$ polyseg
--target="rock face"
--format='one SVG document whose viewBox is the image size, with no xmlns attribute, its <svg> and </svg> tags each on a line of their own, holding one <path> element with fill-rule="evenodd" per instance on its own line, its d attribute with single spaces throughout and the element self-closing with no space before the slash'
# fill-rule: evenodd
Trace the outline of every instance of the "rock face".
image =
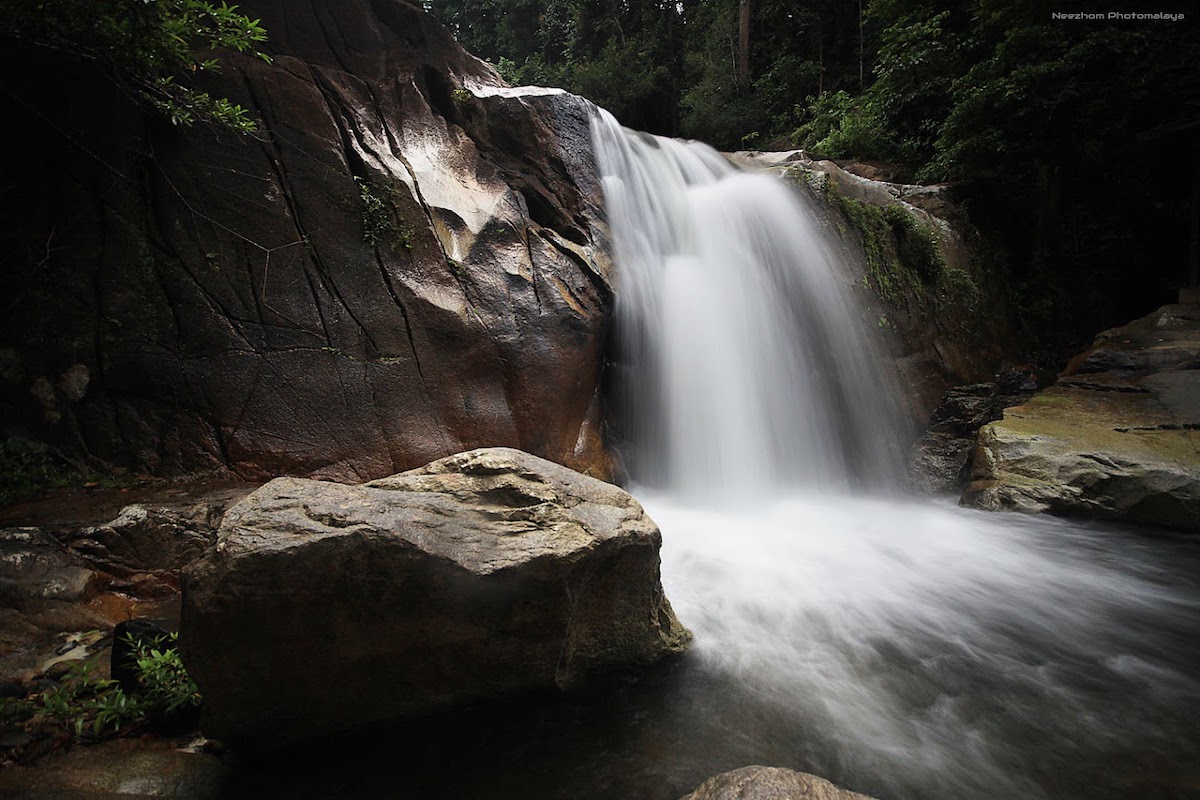
<svg viewBox="0 0 1200 800">
<path fill-rule="evenodd" d="M 1055 384 L 980 431 L 971 482 L 963 496 L 963 502 L 983 508 L 1055 513 L 1145 522 L 1200 532 L 1200 305 L 1172 305 L 1125 326 L 1099 334 L 1091 349 L 1074 359 Z"/>
<path fill-rule="evenodd" d="M 239 136 L 199 126 L 181 131 L 135 109 L 87 65 L 76 68 L 7 40 L 0 57 L 9 74 L 24 76 L 0 102 L 27 123 L 0 133 L 12 158 L 3 183 L 0 245 L 9 256 L 0 284 L 9 303 L 0 319 L 0 415 L 11 424 L 70 453 L 161 475 L 224 467 L 251 478 L 288 473 L 356 480 L 379 477 L 480 445 L 511 445 L 601 475 L 609 468 L 600 440 L 597 388 L 611 303 L 606 241 L 591 158 L 586 101 L 563 93 L 509 91 L 489 66 L 469 55 L 417 5 L 391 0 L 347 4 L 324 0 L 299 5 L 250 0 L 239 5 L 268 29 L 273 63 L 222 53 L 223 69 L 205 89 L 240 102 L 262 119 L 261 135 Z"/>
<path fill-rule="evenodd" d="M 840 788 L 826 780 L 816 776 L 786 769 L 760 766 L 748 766 L 716 776 L 708 780 L 682 800 L 872 800 L 867 796 Z"/>
<path fill-rule="evenodd" d="M 1009 369 L 998 375 L 994 381 L 955 387 L 947 391 L 931 415 L 926 433 L 914 446 L 907 466 L 906 481 L 909 488 L 924 494 L 959 494 L 969 479 L 971 461 L 979 428 L 988 423 L 1002 418 L 1004 409 L 1027 401 L 1039 387 L 1039 374 L 1033 369 Z"/>
<path fill-rule="evenodd" d="M 263 748 L 349 731 L 367 725 L 519 690 L 574 686 L 594 672 L 643 663 L 682 649 L 689 637 L 672 613 L 659 583 L 659 532 L 632 497 L 618 488 L 516 450 L 486 449 L 451 456 L 418 469 L 356 487 L 287 477 L 271 481 L 225 514 L 216 550 L 186 571 L 181 636 L 186 661 L 206 700 L 205 734 Z"/>
</svg>

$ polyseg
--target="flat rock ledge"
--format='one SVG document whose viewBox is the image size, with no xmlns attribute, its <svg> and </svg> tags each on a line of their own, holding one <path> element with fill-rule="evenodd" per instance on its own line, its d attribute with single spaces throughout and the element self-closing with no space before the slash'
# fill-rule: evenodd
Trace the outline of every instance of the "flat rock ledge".
<svg viewBox="0 0 1200 800">
<path fill-rule="evenodd" d="M 205 697 L 204 733 L 231 743 L 270 748 L 346 733 L 390 720 L 426 714 L 476 700 L 524 690 L 573 687 L 599 671 L 647 663 L 684 648 L 691 637 L 674 616 L 660 584 L 660 532 L 637 501 L 619 488 L 515 449 L 492 448 L 457 454 L 408 472 L 356 486 L 293 478 L 271 480 L 228 511 L 219 530 L 216 548 L 185 571 L 181 637 L 185 660 Z"/>
<path fill-rule="evenodd" d="M 970 483 L 963 494 L 962 503 L 992 510 L 1012 510 L 1133 521 L 1200 533 L 1200 304 L 1170 305 L 1125 326 L 1100 333 L 1092 347 L 1073 360 L 1054 385 L 1020 405 L 1006 410 L 1002 419 L 979 430 Z"/>
<path fill-rule="evenodd" d="M 870 797 L 841 788 L 820 777 L 787 769 L 761 766 L 747 766 L 709 779 L 682 800 L 873 800 Z"/>
</svg>

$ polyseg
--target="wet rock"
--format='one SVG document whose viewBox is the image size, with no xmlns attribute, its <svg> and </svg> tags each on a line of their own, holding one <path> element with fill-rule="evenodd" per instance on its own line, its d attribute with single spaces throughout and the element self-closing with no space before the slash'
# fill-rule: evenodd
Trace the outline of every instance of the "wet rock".
<svg viewBox="0 0 1200 800">
<path fill-rule="evenodd" d="M 85 566 L 80 559 L 64 551 L 54 539 L 45 532 L 36 528 L 0 528 L 0 599 L 13 603 L 41 600 L 76 601 L 85 600 L 97 591 L 102 582 L 98 574 Z"/>
<path fill-rule="evenodd" d="M 867 796 L 840 788 L 826 780 L 816 776 L 787 769 L 758 766 L 748 766 L 710 778 L 682 800 L 872 800 Z"/>
<path fill-rule="evenodd" d="M 959 494 L 969 479 L 971 462 L 979 427 L 1003 417 L 1003 409 L 1027 401 L 1040 386 L 1050 383 L 1033 368 L 1015 368 L 1003 372 L 992 382 L 966 385 L 949 389 L 932 413 L 926 433 L 913 447 L 907 467 L 906 479 L 909 488 L 924 494 Z"/>
<path fill-rule="evenodd" d="M 725 156 L 742 169 L 775 171 L 813 201 L 812 207 L 829 234 L 843 244 L 844 267 L 864 318 L 875 320 L 878 336 L 899 377 L 895 390 L 915 423 L 913 440 L 950 387 L 989 380 L 1001 365 L 1018 357 L 1018 344 L 1006 309 L 1008 289 L 1003 277 L 987 267 L 980 238 L 950 184 L 921 185 L 892 182 L 884 170 L 858 163 L 823 160 L 801 150 L 769 153 L 739 152 Z M 880 213 L 884 210 L 902 211 L 922 234 L 905 233 Z M 941 263 L 931 264 L 916 256 L 925 250 L 915 244 L 927 234 L 935 245 Z"/>
<path fill-rule="evenodd" d="M 219 758 L 178 745 L 174 741 L 158 739 L 116 739 L 98 744 L 75 748 L 54 758 L 44 759 L 31 766 L 16 766 L 0 771 L 0 797 L 30 800 L 69 800 L 73 798 L 171 798 L 175 800 L 214 800 L 223 796 L 222 789 L 229 769 Z"/>
<path fill-rule="evenodd" d="M 5 152 L 23 152 L 0 191 L 6 209 L 0 232 L 17 259 L 0 277 L 0 287 L 12 300 L 0 323 L 4 373 L 20 380 L 0 383 L 0 408 L 35 437 L 67 450 L 156 475 L 225 468 L 247 478 L 296 473 L 347 481 L 379 477 L 485 444 L 506 444 L 603 476 L 610 468 L 600 436 L 598 386 L 612 301 L 606 232 L 587 134 L 589 103 L 570 94 L 509 91 L 492 68 L 465 52 L 419 4 L 390 0 L 349 4 L 325 0 L 300 4 L 247 0 L 238 6 L 270 31 L 271 64 L 236 52 L 222 54 L 222 71 L 206 77 L 205 89 L 254 109 L 263 135 L 240 137 L 205 125 L 181 130 L 142 117 L 95 70 L 15 44 L 0 55 L 0 66 L 31 78 L 0 101 L 32 122 L 3 131 Z M 64 75 L 73 85 L 71 108 L 49 102 Z M 156 153 L 148 175 L 145 152 Z"/>
<path fill-rule="evenodd" d="M 216 531 L 214 523 L 172 509 L 135 504 L 124 508 L 114 520 L 103 525 L 87 527 L 64 535 L 65 542 L 73 549 L 110 574 L 130 580 L 138 595 L 160 596 L 178 590 L 177 577 L 179 570 L 198 557 L 215 542 Z"/>
<path fill-rule="evenodd" d="M 1053 513 L 1151 523 L 1200 532 L 1200 305 L 1176 305 L 1165 307 L 1126 326 L 1101 333 L 1091 348 L 1073 360 L 1056 383 L 1024 404 L 1007 410 L 1003 419 L 980 430 L 970 484 L 963 495 L 963 503 L 989 509 Z"/>
<path fill-rule="evenodd" d="M 184 661 L 206 699 L 205 734 L 261 748 L 279 746 L 521 690 L 573 687 L 599 671 L 646 663 L 683 648 L 689 637 L 673 614 L 658 582 L 660 534 L 637 502 L 623 490 L 519 451 L 496 447 L 459 454 L 411 471 L 356 487 L 287 477 L 271 481 L 226 514 L 216 550 L 186 571 L 180 640 Z"/>
</svg>

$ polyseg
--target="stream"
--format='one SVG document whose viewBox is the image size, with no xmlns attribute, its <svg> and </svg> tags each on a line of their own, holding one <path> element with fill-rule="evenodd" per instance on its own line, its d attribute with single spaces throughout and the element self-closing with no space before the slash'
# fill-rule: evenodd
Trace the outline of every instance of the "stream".
<svg viewBox="0 0 1200 800">
<path fill-rule="evenodd" d="M 253 760 L 238 769 L 231 789 L 236 796 L 322 796 L 675 800 L 717 773 L 751 764 L 796 768 L 883 800 L 1195 800 L 1200 797 L 1200 541 L 1144 529 L 960 509 L 949 500 L 907 500 L 895 490 L 905 430 L 895 387 L 847 292 L 848 274 L 801 199 L 775 180 L 737 173 L 709 148 L 627 132 L 600 111 L 592 129 L 602 170 L 618 267 L 616 377 L 612 390 L 634 492 L 663 531 L 662 578 L 668 598 L 696 639 L 688 653 L 642 672 L 611 676 L 579 694 L 522 696 L 280 761 Z"/>
<path fill-rule="evenodd" d="M 238 797 L 569 798 L 577 800 L 677 800 L 713 774 L 753 763 L 809 771 L 882 800 L 1041 800 L 1198 800 L 1200 793 L 1200 544 L 1187 538 L 1128 528 L 960 509 L 948 503 L 799 495 L 758 507 L 753 513 L 698 508 L 660 494 L 642 493 L 647 508 L 664 530 L 663 582 L 678 615 L 696 636 L 688 653 L 644 672 L 616 675 L 576 695 L 523 697 L 277 760 L 250 759 L 236 771 L 228 794 Z"/>
</svg>

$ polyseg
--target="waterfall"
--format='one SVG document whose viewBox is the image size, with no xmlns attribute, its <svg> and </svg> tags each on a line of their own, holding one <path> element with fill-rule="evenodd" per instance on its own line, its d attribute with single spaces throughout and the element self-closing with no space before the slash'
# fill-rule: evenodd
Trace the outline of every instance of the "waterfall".
<svg viewBox="0 0 1200 800">
<path fill-rule="evenodd" d="M 653 748 L 637 741 L 607 779 L 615 786 L 644 765 L 639 752 L 654 751 L 655 786 L 671 783 L 676 797 L 715 763 L 789 765 L 890 800 L 1082 800 L 1191 797 L 1200 745 L 1200 588 L 1195 577 L 1200 547 L 1089 523 L 962 510 L 951 504 L 837 489 L 886 486 L 897 474 L 896 394 L 877 358 L 870 331 L 857 322 L 849 276 L 804 196 L 769 177 L 740 174 L 709 148 L 626 131 L 601 111 L 593 120 L 593 138 L 605 190 L 617 269 L 616 340 L 610 408 L 634 491 L 663 531 L 663 587 L 695 641 L 674 681 Z M 602 796 L 640 796 L 636 787 Z"/>
<path fill-rule="evenodd" d="M 593 138 L 602 177 L 617 264 L 618 416 L 627 436 L 622 450 L 633 480 L 693 496 L 743 496 L 793 485 L 823 489 L 889 483 L 896 475 L 898 440 L 893 393 L 878 365 L 873 339 L 859 323 L 848 292 L 849 275 L 841 266 L 814 213 L 797 194 L 773 177 L 740 173 L 707 145 L 671 140 L 625 130 L 606 112 L 599 111 L 593 121 Z"/>
</svg>

